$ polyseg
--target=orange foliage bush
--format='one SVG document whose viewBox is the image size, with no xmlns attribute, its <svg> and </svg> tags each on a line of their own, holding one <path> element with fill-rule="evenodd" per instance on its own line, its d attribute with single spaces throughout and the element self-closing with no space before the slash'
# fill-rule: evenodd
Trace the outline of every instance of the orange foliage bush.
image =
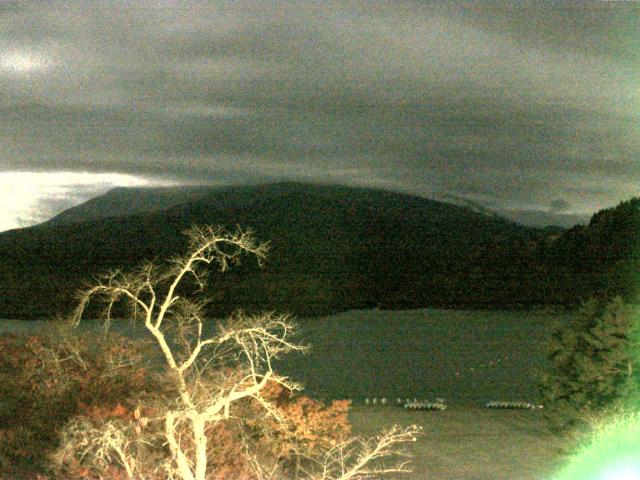
<svg viewBox="0 0 640 480">
<path fill-rule="evenodd" d="M 207 431 L 208 443 L 208 478 L 212 480 L 251 480 L 257 477 L 245 453 L 249 452 L 264 465 L 273 467 L 277 461 L 282 478 L 292 474 L 301 454 L 306 454 L 321 444 L 331 444 L 345 439 L 350 434 L 350 426 L 347 419 L 349 401 L 338 401 L 326 406 L 307 397 L 296 397 L 280 385 L 272 381 L 265 389 L 264 396 L 272 403 L 281 422 L 265 416 L 263 407 L 255 400 L 240 401 L 231 409 L 231 419 L 210 426 Z M 161 463 L 164 450 L 163 425 L 158 410 L 130 410 L 121 403 L 111 408 L 93 406 L 82 411 L 82 418 L 97 427 L 111 420 L 121 420 L 123 425 L 135 426 L 128 432 L 139 437 L 148 448 L 142 456 L 136 457 L 136 464 L 146 479 L 163 478 L 157 467 Z M 78 461 L 77 451 L 71 449 L 64 458 L 63 467 L 57 471 L 61 477 L 75 480 L 81 478 L 119 480 L 125 471 L 114 464 L 108 471 L 92 469 L 90 464 Z M 195 447 L 189 443 L 193 437 L 184 423 L 176 431 L 184 452 L 191 452 Z M 140 419 L 154 418 L 142 427 Z"/>
<path fill-rule="evenodd" d="M 107 424 L 115 422 L 122 430 L 131 437 L 131 443 L 145 447 L 134 452 L 139 468 L 140 477 L 148 480 L 165 479 L 159 467 L 166 452 L 161 438 L 158 434 L 162 423 L 157 416 L 157 410 L 152 408 L 134 408 L 118 402 L 115 406 L 108 407 L 95 405 L 83 405 L 81 412 L 72 419 L 62 430 L 60 447 L 51 457 L 51 472 L 54 478 L 73 480 L 87 479 L 92 480 L 123 480 L 129 478 L 124 468 L 116 462 L 107 466 L 92 465 L 92 455 L 86 455 L 90 449 L 88 445 L 91 435 L 87 435 L 89 430 L 98 431 Z M 148 419 L 155 416 L 152 421 Z"/>
<path fill-rule="evenodd" d="M 112 421 L 118 421 L 128 433 L 148 447 L 138 462 L 149 464 L 140 466 L 148 480 L 160 479 L 159 466 L 167 453 L 163 438 L 162 408 L 176 395 L 169 383 L 152 374 L 144 365 L 142 344 L 110 333 L 109 338 L 83 334 L 82 338 L 78 337 L 62 340 L 44 335 L 5 335 L 0 338 L 0 461 L 1 479 L 93 479 L 118 480 L 127 478 L 123 468 L 115 464 L 101 470 L 94 469 L 79 453 L 79 446 L 61 444 L 61 436 L 67 426 L 77 419 L 96 429 Z M 337 401 L 328 406 L 304 396 L 296 396 L 278 383 L 270 382 L 261 393 L 274 407 L 281 421 L 265 416 L 263 408 L 255 398 L 239 402 L 233 405 L 230 419 L 213 425 L 207 430 L 211 478 L 217 480 L 229 479 L 246 480 L 256 478 L 245 453 L 249 452 L 256 458 L 267 464 L 279 461 L 282 475 L 293 472 L 298 455 L 311 451 L 317 446 L 342 440 L 351 433 L 347 417 L 349 405 L 348 401 Z M 235 381 L 235 371 L 212 371 L 212 388 Z M 186 443 L 191 436 L 182 425 L 181 441 Z M 125 357 L 137 362 L 121 362 Z M 57 455 L 58 462 L 50 462 Z"/>
<path fill-rule="evenodd" d="M 22 334 L 4 335 L 0 338 L 0 470 L 11 479 L 27 478 L 33 479 L 37 473 L 43 474 L 48 468 L 47 456 L 58 447 L 60 429 L 73 417 L 85 413 L 91 413 L 92 409 L 115 407 L 120 402 L 131 402 L 158 390 L 158 385 L 145 369 L 134 363 L 120 362 L 121 358 L 141 359 L 144 350 L 138 343 L 117 335 L 91 335 L 86 333 L 81 336 L 61 337 L 46 334 L 30 335 Z"/>
<path fill-rule="evenodd" d="M 350 401 L 335 401 L 328 406 L 307 397 L 292 395 L 292 392 L 276 382 L 269 382 L 261 392 L 262 397 L 271 403 L 279 421 L 272 416 L 266 416 L 263 408 L 256 399 L 238 403 L 231 411 L 232 421 L 217 424 L 208 431 L 210 460 L 208 471 L 212 472 L 211 479 L 220 480 L 231 478 L 240 480 L 256 478 L 244 453 L 249 452 L 265 465 L 272 466 L 278 460 L 281 475 L 293 474 L 296 464 L 301 458 L 319 446 L 327 446 L 346 439 L 352 431 L 347 417 Z"/>
<path fill-rule="evenodd" d="M 351 427 L 347 418 L 350 401 L 346 400 L 333 401 L 329 407 L 317 401 L 305 396 L 294 397 L 288 389 L 275 382 L 269 382 L 261 394 L 267 399 L 275 403 L 277 413 L 285 419 L 284 423 L 277 422 L 272 418 L 268 421 L 268 426 L 279 438 L 278 446 L 281 451 L 273 452 L 288 457 L 295 451 L 301 448 L 312 449 L 321 443 L 333 443 L 341 441 L 347 438 L 351 432 Z"/>
</svg>

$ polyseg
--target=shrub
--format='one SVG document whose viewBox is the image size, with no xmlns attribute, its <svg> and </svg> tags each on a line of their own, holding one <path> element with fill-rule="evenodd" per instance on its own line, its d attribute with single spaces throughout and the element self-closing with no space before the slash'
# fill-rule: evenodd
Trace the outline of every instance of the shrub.
<svg viewBox="0 0 640 480">
<path fill-rule="evenodd" d="M 0 470 L 11 478 L 31 479 L 38 474 L 64 479 L 112 479 L 129 478 L 113 447 L 121 441 L 128 455 L 135 457 L 138 470 L 147 479 L 166 478 L 160 467 L 168 453 L 162 435 L 164 426 L 159 414 L 165 403 L 176 394 L 161 376 L 152 374 L 148 364 L 149 353 L 143 359 L 144 344 L 112 333 L 107 335 L 70 332 L 57 327 L 48 334 L 26 335 L 7 335 L 0 337 L 0 393 L 2 400 L 0 415 Z M 313 450 L 320 443 L 331 445 L 346 438 L 351 430 L 347 418 L 349 402 L 339 401 L 327 406 L 303 396 L 297 396 L 279 384 L 271 382 L 265 387 L 264 396 L 271 401 L 283 423 L 264 417 L 256 400 L 250 400 L 237 404 L 232 412 L 235 421 L 216 425 L 208 430 L 212 478 L 253 478 L 253 470 L 245 454 L 247 446 L 266 463 L 271 459 L 280 459 L 282 470 L 292 469 L 297 455 Z M 233 371 L 224 371 L 226 378 L 233 378 Z"/>
<path fill-rule="evenodd" d="M 303 396 L 296 396 L 278 384 L 272 383 L 266 387 L 265 396 L 274 401 L 275 414 L 285 421 L 276 422 L 262 414 L 261 405 L 254 400 L 239 402 L 233 407 L 230 421 L 209 426 L 206 432 L 208 440 L 208 479 L 254 479 L 256 474 L 251 459 L 257 458 L 261 465 L 280 471 L 283 476 L 293 475 L 300 456 L 306 456 L 320 445 L 330 447 L 347 438 L 351 430 L 347 418 L 349 402 L 337 401 L 328 406 Z M 164 422 L 158 415 L 160 408 L 142 408 L 130 409 L 118 403 L 114 408 L 94 407 L 88 408 L 73 418 L 62 428 L 60 448 L 51 456 L 55 477 L 76 480 L 89 478 L 115 480 L 128 478 L 163 479 L 167 477 L 162 467 L 169 455 L 163 436 Z M 190 440 L 191 432 L 187 424 L 180 424 L 176 434 L 184 451 L 191 454 L 195 446 Z M 131 473 L 127 472 L 127 466 L 133 466 Z M 157 404 L 162 404 L 163 399 L 157 398 Z"/>
<path fill-rule="evenodd" d="M 0 396 L 2 404 L 0 411 L 0 470 L 14 478 L 33 478 L 32 472 L 45 472 L 48 467 L 47 456 L 57 448 L 62 427 L 73 417 L 102 409 L 114 408 L 124 402 L 129 408 L 142 398 L 159 389 L 162 378 L 149 375 L 142 359 L 145 346 L 112 333 L 108 335 L 84 333 L 81 337 L 59 325 L 46 332 L 32 335 L 22 334 L 0 336 Z"/>
</svg>

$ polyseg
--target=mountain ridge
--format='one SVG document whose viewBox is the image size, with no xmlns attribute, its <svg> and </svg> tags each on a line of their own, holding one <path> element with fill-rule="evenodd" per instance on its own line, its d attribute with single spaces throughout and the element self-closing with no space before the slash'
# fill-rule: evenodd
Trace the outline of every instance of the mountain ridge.
<svg viewBox="0 0 640 480">
<path fill-rule="evenodd" d="M 454 264 L 491 236 L 533 236 L 537 231 L 503 219 L 489 217 L 466 208 L 410 195 L 365 188 L 284 182 L 209 190 L 195 199 L 158 211 L 144 211 L 130 216 L 98 218 L 78 223 L 45 224 L 0 234 L 0 258 L 7 259 L 0 267 L 0 284 L 12 289 L 13 295 L 0 299 L 0 317 L 31 318 L 70 309 L 73 292 L 88 278 L 100 272 L 114 268 L 131 268 L 145 260 L 170 258 L 187 247 L 182 231 L 194 224 L 212 224 L 234 229 L 238 226 L 254 228 L 260 240 L 271 242 L 272 249 L 267 268 L 259 270 L 243 266 L 218 279 L 208 293 L 224 305 L 223 313 L 239 307 L 250 309 L 264 308 L 291 311 L 298 314 L 321 313 L 349 308 L 376 306 L 414 306 L 428 301 L 421 289 L 439 283 L 438 276 L 449 276 Z M 448 294 L 438 287 L 437 301 L 442 304 Z"/>
<path fill-rule="evenodd" d="M 317 315 L 355 308 L 417 308 L 421 307 L 490 308 L 523 308 L 543 304 L 574 305 L 590 292 L 605 288 L 614 272 L 610 259 L 597 257 L 598 248 L 605 249 L 604 240 L 616 234 L 606 229 L 617 228 L 636 214 L 633 208 L 621 207 L 593 216 L 594 227 L 575 227 L 571 230 L 530 228 L 496 216 L 488 216 L 464 207 L 410 195 L 365 188 L 284 182 L 207 190 L 205 194 L 159 211 L 143 211 L 130 216 L 99 218 L 79 223 L 45 224 L 0 234 L 0 287 L 9 294 L 0 297 L 0 318 L 43 318 L 74 308 L 73 292 L 96 274 L 115 268 L 131 269 L 143 261 L 163 261 L 185 250 L 187 245 L 182 232 L 195 224 L 220 225 L 232 230 L 239 226 L 255 229 L 259 240 L 271 242 L 272 249 L 266 268 L 259 270 L 250 261 L 224 275 L 212 274 L 212 282 L 205 294 L 212 299 L 212 315 L 221 315 L 237 309 L 286 311 L 301 315 Z M 583 248 L 591 252 L 593 267 L 584 265 Z M 623 253 L 614 259 L 617 263 L 629 253 L 616 246 Z"/>
<path fill-rule="evenodd" d="M 279 181 L 279 182 L 221 186 L 207 185 L 150 186 L 132 187 L 116 187 L 79 205 L 70 208 L 41 223 L 47 225 L 58 225 L 68 223 L 76 223 L 95 219 L 130 215 L 147 212 L 158 211 L 205 196 L 214 192 L 221 192 L 250 186 L 271 185 L 311 185 L 310 183 L 291 181 Z M 407 195 L 466 208 L 488 216 L 499 217 L 528 227 L 539 228 L 568 228 L 588 220 L 584 215 L 554 214 L 546 211 L 502 210 L 491 209 L 477 202 L 454 195 L 444 195 L 428 197 L 400 192 L 392 192 L 402 195 Z M 367 188 L 332 184 L 338 187 L 349 188 Z M 318 184 L 331 187 L 331 184 Z"/>
<path fill-rule="evenodd" d="M 447 204 L 490 216 L 498 216 L 497 214 L 475 209 L 469 205 L 419 196 L 411 194 L 364 187 L 355 187 L 346 185 L 313 183 L 290 181 L 275 182 L 244 185 L 214 186 L 207 185 L 187 186 L 166 186 L 154 187 L 146 186 L 124 187 L 115 187 L 101 195 L 64 211 L 39 225 L 59 225 L 112 217 L 120 217 L 169 209 L 180 204 L 203 200 L 209 196 L 222 197 L 225 204 L 238 206 L 252 200 L 251 193 L 268 192 L 272 194 L 289 193 L 315 187 L 325 188 L 333 191 L 348 190 L 359 192 L 383 192 L 390 195 L 397 195 L 407 198 L 423 199 L 431 202 Z"/>
<path fill-rule="evenodd" d="M 116 187 L 97 197 L 91 199 L 79 205 L 70 208 L 39 224 L 40 225 L 59 225 L 100 219 L 104 218 L 133 215 L 140 213 L 159 211 L 170 207 L 178 203 L 196 199 L 211 188 L 203 185 L 201 186 L 160 187 Z"/>
</svg>

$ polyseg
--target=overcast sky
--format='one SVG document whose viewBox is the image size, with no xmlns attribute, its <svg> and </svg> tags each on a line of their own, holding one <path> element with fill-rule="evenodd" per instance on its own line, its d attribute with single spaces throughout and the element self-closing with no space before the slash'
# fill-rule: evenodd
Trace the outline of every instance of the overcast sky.
<svg viewBox="0 0 640 480">
<path fill-rule="evenodd" d="M 498 210 L 527 210 L 531 219 L 540 214 L 586 215 L 640 193 L 640 2 L 464 2 L 388 1 L 384 2 L 186 1 L 0 1 L 0 188 L 14 197 L 25 192 L 11 178 L 37 182 L 21 211 L 5 198 L 2 217 L 18 224 L 32 223 L 117 184 L 205 183 L 220 184 L 292 179 L 370 186 L 440 198 L 466 199 Z"/>
</svg>

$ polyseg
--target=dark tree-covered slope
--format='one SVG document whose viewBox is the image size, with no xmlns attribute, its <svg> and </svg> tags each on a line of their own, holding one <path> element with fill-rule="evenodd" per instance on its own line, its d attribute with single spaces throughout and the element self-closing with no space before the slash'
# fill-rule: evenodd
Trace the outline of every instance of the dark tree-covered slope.
<svg viewBox="0 0 640 480">
<path fill-rule="evenodd" d="M 221 314 L 240 307 L 253 310 L 274 309 L 302 315 L 376 306 L 387 308 L 411 308 L 429 306 L 468 308 L 513 308 L 548 303 L 571 304 L 588 289 L 576 289 L 571 270 L 580 267 L 572 249 L 581 249 L 583 235 L 554 229 L 533 229 L 465 208 L 419 197 L 369 189 L 288 183 L 210 189 L 163 210 L 56 225 L 47 224 L 0 234 L 0 287 L 4 293 L 0 300 L 0 318 L 43 318 L 74 307 L 73 293 L 85 279 L 111 268 L 131 268 L 146 259 L 165 260 L 186 248 L 183 231 L 194 224 L 252 227 L 260 240 L 272 242 L 268 265 L 261 271 L 250 261 L 224 275 L 212 274 L 208 293 L 212 300 L 212 313 Z"/>
<path fill-rule="evenodd" d="M 555 302 L 574 305 L 580 300 L 585 300 L 591 296 L 611 298 L 618 294 L 626 300 L 636 300 L 640 291 L 640 198 L 633 198 L 614 207 L 602 210 L 594 214 L 587 226 L 579 225 L 567 231 L 543 250 L 542 259 L 549 276 L 547 284 L 555 287 Z"/>
<path fill-rule="evenodd" d="M 237 307 L 288 310 L 299 314 L 316 313 L 368 306 L 411 307 L 426 305 L 492 305 L 512 302 L 499 287 L 501 278 L 484 278 L 482 288 L 464 280 L 470 276 L 471 260 L 495 240 L 528 242 L 540 232 L 508 221 L 474 212 L 469 209 L 409 195 L 349 187 L 280 183 L 275 184 L 214 189 L 191 200 L 162 211 L 57 225 L 47 224 L 0 234 L 0 282 L 5 294 L 0 300 L 0 317 L 37 318 L 68 310 L 74 303 L 72 295 L 83 279 L 111 268 L 130 268 L 144 259 L 165 259 L 186 248 L 182 231 L 194 224 L 223 225 L 231 229 L 237 226 L 253 228 L 260 239 L 271 242 L 272 249 L 267 267 L 260 271 L 249 263 L 224 276 L 213 275 L 210 294 L 214 297 L 213 307 L 216 312 L 228 311 Z M 460 289 L 474 288 L 483 292 L 464 292 Z"/>
</svg>

